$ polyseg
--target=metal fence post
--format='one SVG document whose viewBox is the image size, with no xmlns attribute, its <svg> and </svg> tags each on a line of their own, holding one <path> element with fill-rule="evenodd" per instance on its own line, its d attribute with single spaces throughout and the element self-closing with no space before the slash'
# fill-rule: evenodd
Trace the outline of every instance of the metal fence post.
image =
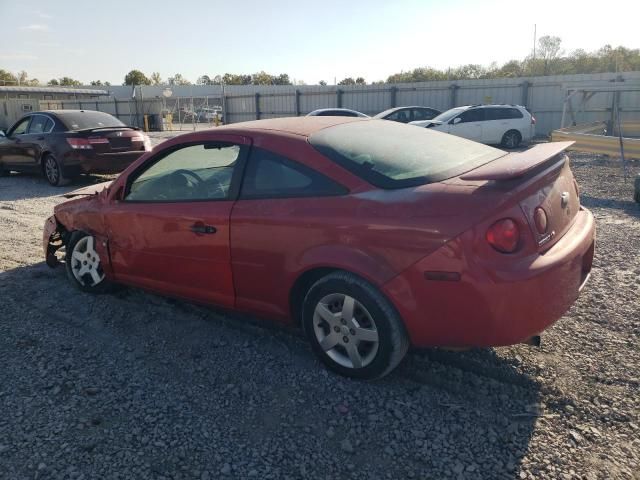
<svg viewBox="0 0 640 480">
<path fill-rule="evenodd" d="M 337 89 L 336 92 L 336 96 L 337 108 L 342 108 L 342 95 L 343 91 L 341 89 Z"/>
<path fill-rule="evenodd" d="M 261 113 L 260 110 L 260 93 L 255 92 L 255 112 L 256 120 L 259 120 L 260 118 Z"/>
<path fill-rule="evenodd" d="M 457 91 L 460 87 L 456 84 L 452 84 L 449 88 L 450 88 L 450 108 L 453 108 L 457 106 Z"/>
<path fill-rule="evenodd" d="M 395 85 L 390 88 L 390 108 L 394 108 L 396 107 L 397 99 L 397 93 L 398 89 Z"/>
<path fill-rule="evenodd" d="M 522 90 L 522 104 L 524 107 L 528 107 L 529 99 L 529 92 L 530 82 L 526 80 L 521 84 Z"/>
<path fill-rule="evenodd" d="M 295 92 L 295 114 L 296 116 L 300 116 L 300 96 L 301 94 L 299 89 L 296 89 Z"/>
</svg>

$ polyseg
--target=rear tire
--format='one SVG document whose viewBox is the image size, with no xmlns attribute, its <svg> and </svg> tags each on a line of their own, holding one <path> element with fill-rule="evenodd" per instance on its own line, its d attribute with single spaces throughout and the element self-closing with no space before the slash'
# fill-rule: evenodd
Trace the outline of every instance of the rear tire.
<svg viewBox="0 0 640 480">
<path fill-rule="evenodd" d="M 97 294 L 106 292 L 111 290 L 112 284 L 106 278 L 101 266 L 101 260 L 95 248 L 96 239 L 92 236 L 80 231 L 73 232 L 66 246 L 65 265 L 67 275 L 70 281 L 75 287 L 84 292 Z"/>
<path fill-rule="evenodd" d="M 522 137 L 520 133 L 516 130 L 509 130 L 504 134 L 502 138 L 501 145 L 505 148 L 509 148 L 509 149 L 518 147 L 522 141 Z"/>
<path fill-rule="evenodd" d="M 322 362 L 330 369 L 344 376 L 363 379 L 378 379 L 390 373 L 403 359 L 409 347 L 409 339 L 402 320 L 392 304 L 372 285 L 357 276 L 347 272 L 334 272 L 320 279 L 310 288 L 304 299 L 302 316 L 304 329 L 314 351 Z"/>
<path fill-rule="evenodd" d="M 71 182 L 71 178 L 65 177 L 61 166 L 58 160 L 51 154 L 47 154 L 43 159 L 43 172 L 45 177 L 51 186 L 63 186 L 68 184 Z"/>
</svg>

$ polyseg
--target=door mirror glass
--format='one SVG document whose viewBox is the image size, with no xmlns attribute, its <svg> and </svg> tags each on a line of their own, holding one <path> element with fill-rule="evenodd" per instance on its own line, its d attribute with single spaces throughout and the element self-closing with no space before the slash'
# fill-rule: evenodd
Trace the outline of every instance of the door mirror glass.
<svg viewBox="0 0 640 480">
<path fill-rule="evenodd" d="M 5 137 L 6 135 L 5 136 L 5 131 L 0 129 L 0 137 Z"/>
</svg>

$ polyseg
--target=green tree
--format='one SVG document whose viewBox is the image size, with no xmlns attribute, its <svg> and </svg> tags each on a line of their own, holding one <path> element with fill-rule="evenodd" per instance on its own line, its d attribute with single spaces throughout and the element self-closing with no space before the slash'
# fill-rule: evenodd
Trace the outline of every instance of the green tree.
<svg viewBox="0 0 640 480">
<path fill-rule="evenodd" d="M 139 70 L 134 69 L 127 73 L 124 79 L 124 85 L 151 85 L 151 80 L 145 76 L 145 74 Z"/>
<path fill-rule="evenodd" d="M 55 79 L 51 79 L 47 84 L 47 85 L 52 86 L 59 86 L 60 84 L 58 80 L 54 78 Z"/>
<path fill-rule="evenodd" d="M 77 87 L 82 85 L 83 84 L 79 81 L 74 79 L 73 78 L 64 76 L 58 80 L 58 84 L 61 86 L 70 87 Z"/>
<path fill-rule="evenodd" d="M 17 77 L 12 73 L 8 71 L 1 69 L 0 70 L 0 85 L 13 85 L 17 84 Z"/>
<path fill-rule="evenodd" d="M 241 75 L 235 74 L 225 73 L 222 78 L 224 84 L 229 85 L 247 85 L 251 84 L 252 80 L 251 75 Z"/>
<path fill-rule="evenodd" d="M 254 85 L 269 85 L 273 84 L 273 79 L 272 75 L 269 74 L 264 71 L 260 71 L 260 72 L 255 73 L 251 76 L 252 78 L 251 83 Z"/>
<path fill-rule="evenodd" d="M 339 82 L 338 81 L 338 85 L 355 85 L 356 83 L 356 82 L 352 77 L 348 77 L 346 78 L 345 78 Z"/>
<path fill-rule="evenodd" d="M 150 77 L 150 80 L 153 85 L 161 85 L 163 82 L 161 76 L 159 72 L 153 72 Z"/>
<path fill-rule="evenodd" d="M 355 84 L 362 85 L 366 85 L 367 82 L 366 81 L 363 77 L 357 77 L 355 80 Z"/>
<path fill-rule="evenodd" d="M 284 73 L 277 76 L 272 76 L 272 83 L 276 85 L 292 85 L 292 83 L 290 79 L 288 74 Z"/>
<path fill-rule="evenodd" d="M 168 81 L 169 85 L 191 85 L 191 82 L 185 78 L 180 73 L 176 73 L 173 77 L 169 77 Z"/>
<path fill-rule="evenodd" d="M 320 80 L 319 83 L 320 86 L 326 86 L 327 84 L 328 83 L 324 80 Z"/>
</svg>

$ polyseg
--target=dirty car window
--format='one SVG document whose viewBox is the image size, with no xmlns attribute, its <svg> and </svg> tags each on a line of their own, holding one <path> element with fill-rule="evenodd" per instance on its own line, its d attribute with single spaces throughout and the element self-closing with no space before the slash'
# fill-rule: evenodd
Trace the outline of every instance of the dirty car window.
<svg viewBox="0 0 640 480">
<path fill-rule="evenodd" d="M 381 120 L 372 120 L 342 124 L 324 129 L 310 136 L 309 141 L 315 148 L 340 165 L 374 185 L 383 188 L 398 188 L 440 181 L 456 176 L 502 156 L 505 152 L 482 144 L 451 135 L 419 127 Z"/>
</svg>

